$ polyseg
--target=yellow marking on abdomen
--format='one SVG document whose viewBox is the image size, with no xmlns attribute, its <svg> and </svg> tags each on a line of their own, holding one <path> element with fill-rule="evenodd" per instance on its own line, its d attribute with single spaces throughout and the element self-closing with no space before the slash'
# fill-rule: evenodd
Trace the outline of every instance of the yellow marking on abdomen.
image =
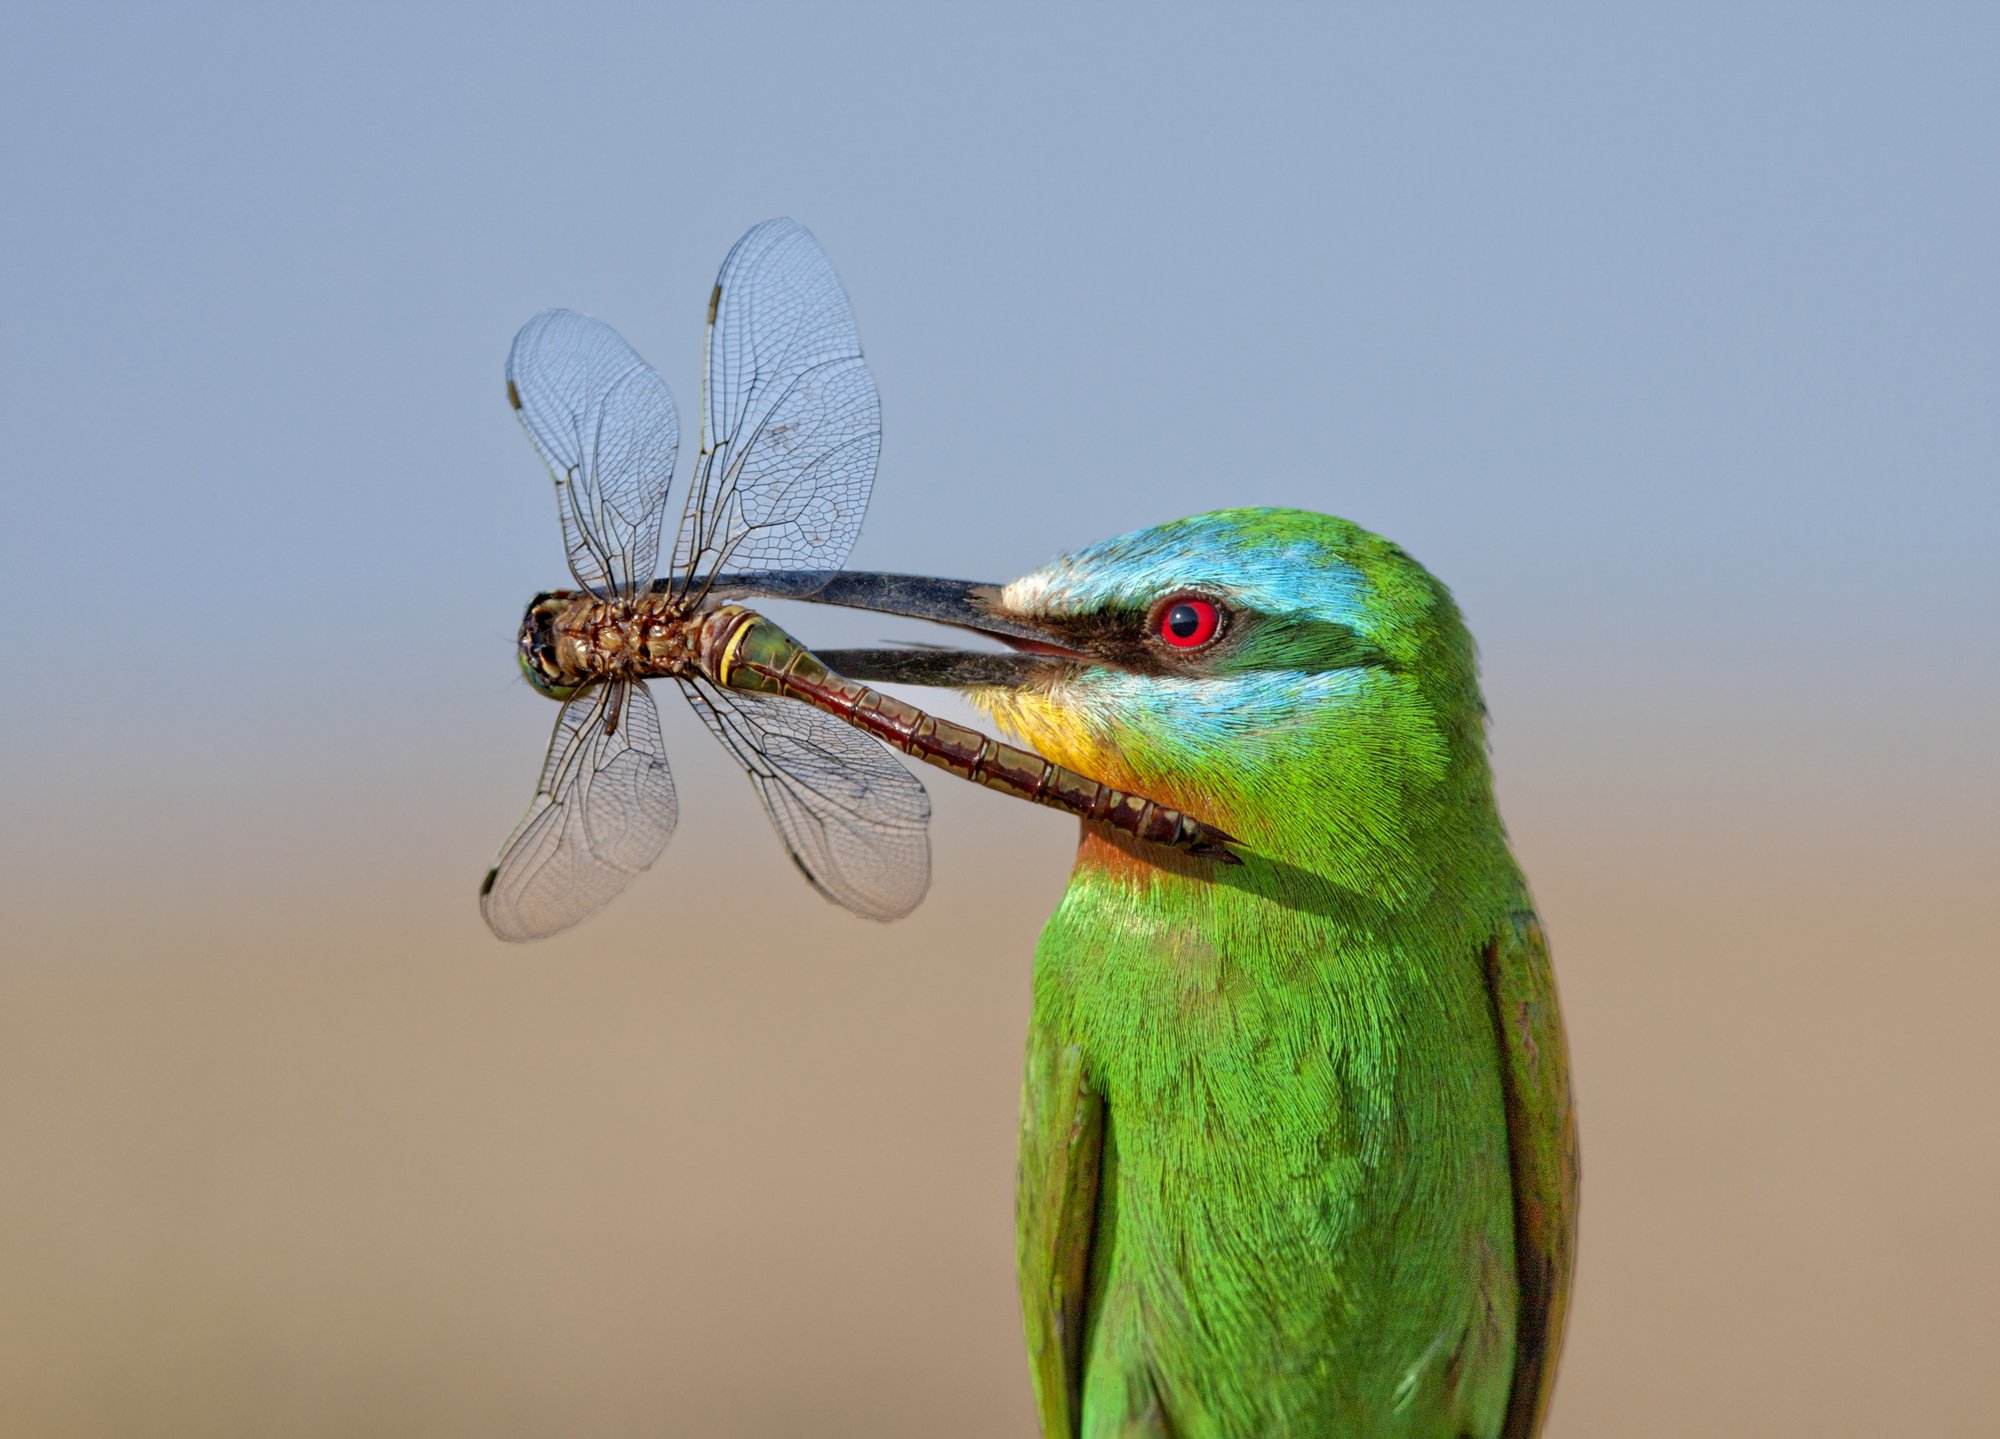
<svg viewBox="0 0 2000 1439">
<path fill-rule="evenodd" d="M 729 687 L 729 681 L 735 665 L 737 654 L 755 623 L 755 618 L 746 617 L 742 622 L 738 623 L 730 635 L 717 662 L 716 669 L 717 683 L 723 687 Z"/>
</svg>

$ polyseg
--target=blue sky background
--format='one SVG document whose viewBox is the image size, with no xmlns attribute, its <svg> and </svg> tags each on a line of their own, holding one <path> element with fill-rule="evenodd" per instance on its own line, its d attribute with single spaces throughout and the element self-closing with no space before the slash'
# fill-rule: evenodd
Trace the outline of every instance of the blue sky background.
<svg viewBox="0 0 2000 1439">
<path fill-rule="evenodd" d="M 508 337 L 538 306 L 570 303 L 615 322 L 693 403 L 704 295 L 722 252 L 750 222 L 789 212 L 817 231 L 849 283 L 884 396 L 887 436 L 876 502 L 855 563 L 1003 577 L 1099 536 L 1223 503 L 1282 503 L 1338 511 L 1397 537 L 1459 589 L 1508 705 L 1572 708 L 1560 686 L 1617 676 L 1702 711 L 1740 690 L 1815 728 L 1851 718 L 1832 698 L 1858 668 L 1935 712 L 1991 696 L 1991 668 L 1966 663 L 1995 599 L 1987 548 L 1996 444 L 1994 23 L 1976 10 L 1678 6 L 1650 17 L 1583 7 L 1375 12 L 685 6 L 563 14 L 503 5 L 450 9 L 15 9 L 5 48 L 7 405 L 17 479 L 6 566 L 17 590 L 72 594 L 71 625 L 117 641 L 120 685 L 176 722 L 223 673 L 271 665 L 284 678 L 237 697 L 250 727 L 365 717 L 389 680 L 406 710 L 462 714 L 522 596 L 561 573 L 541 477 L 495 396 Z M 227 597 L 237 659 L 190 664 L 183 606 Z M 100 638 L 37 655 L 38 678 L 74 682 L 103 663 Z"/>
<path fill-rule="evenodd" d="M 486 942 L 471 887 L 526 800 L 552 713 L 514 675 L 510 640 L 524 599 L 566 577 L 546 476 L 507 412 L 500 380 L 509 337 L 547 304 L 617 325 L 693 411 L 706 296 L 735 236 L 774 213 L 808 224 L 834 257 L 857 313 L 886 413 L 872 516 L 853 563 L 1005 579 L 1134 526 L 1224 505 L 1286 504 L 1344 514 L 1403 542 L 1458 592 L 1483 649 L 1505 808 L 1558 940 L 1590 1129 L 1594 1204 L 1560 1434 L 1700 1428 L 1704 1394 L 1764 1417 L 1741 1432 L 1877 1433 L 1910 1417 L 1894 1364 L 1875 1388 L 1807 1392 L 1855 1332 L 1819 1333 L 1856 1293 L 1873 1312 L 1940 1315 L 1938 1331 L 1868 1331 L 1868 1351 L 1949 1365 L 1973 1405 L 2000 1254 L 1968 1198 L 2000 1176 L 1984 1142 L 1909 1118 L 1963 1094 L 1991 1117 L 1990 927 L 1977 899 L 2000 841 L 2000 20 L 1989 6 L 12 6 L 0 18 L 0 417 L 11 438 L 0 560 L 11 602 L 4 898 L 20 943 L 4 968 L 13 1023 L 31 1038 L 1 1086 L 45 1188 L 0 1194 L 16 1233 L 45 1236 L 84 1196 L 148 1192 L 117 1146 L 70 1150 L 36 1125 L 84 1053 L 76 1134 L 186 1096 L 138 1127 L 204 1133 L 296 1051 L 323 1055 L 302 1095 L 338 1094 L 361 1066 L 397 1074 L 395 1122 L 414 1126 L 396 1165 L 434 1153 L 511 1093 L 440 1099 L 434 1055 L 502 1034 L 596 1051 L 606 1013 L 653 1014 L 669 1048 L 732 1036 L 716 1057 L 764 1054 L 786 1005 L 908 1001 L 928 1080 L 965 1053 L 968 1196 L 932 1201 L 881 1244 L 935 1239 L 907 1281 L 964 1298 L 973 1331 L 929 1368 L 939 1398 L 1000 1394 L 1007 1433 L 1026 1422 L 1006 1271 L 1008 1113 L 1026 953 L 1060 885 L 1071 832 L 1058 818 L 933 782 L 938 887 L 908 925 L 881 932 L 831 913 L 794 885 L 741 783 L 670 696 L 684 832 L 659 870 L 595 925 L 524 957 Z M 195 1351 L 158 1350 L 160 1374 L 294 1433 L 312 1363 L 380 1378 L 365 1338 L 411 1304 L 349 1276 L 375 1272 L 370 1229 L 325 1274 L 238 1293 L 188 1235 L 122 1208 L 43 1266 L 29 1286 L 43 1433 L 156 1341 L 99 1322 L 134 1305 L 207 1314 Z M 534 1379 L 628 1405 L 599 1415 L 599 1433 L 715 1407 L 705 1432 L 792 1432 L 783 1411 L 732 1408 L 719 1346 L 741 1275 L 684 1304 L 649 1293 L 600 1332 L 589 1299 L 524 1307 L 517 1287 L 462 1323 L 520 1311 L 523 1334 L 588 1333 L 568 1360 L 495 1342 L 423 1406 L 387 1379 L 369 1393 L 406 1433 L 532 1426 Z M 874 1375 L 902 1374 L 927 1335 L 858 1325 L 795 1205 L 767 1221 L 823 1281 L 798 1343 L 861 1346 L 826 1359 L 818 1432 L 932 1432 L 926 1408 L 883 1417 Z M 246 1170 L 346 1198 L 261 1128 L 174 1145 L 158 1163 L 200 1185 Z M 839 982 L 743 942 L 732 915 L 794 923 L 870 951 Z M 1006 953 L 992 988 L 952 990 L 935 957 L 973 932 Z M 628 1390 L 589 1365 L 631 1343 L 636 1373 L 674 1315 L 667 1388 Z M 842 1107 L 758 1152 L 807 1146 L 871 1107 L 840 1086 L 848 1049 L 811 1070 Z M 31 1305 L 78 1305 L 104 1232 L 141 1235 L 66 1330 Z M 885 637 L 883 622 L 788 611 L 802 638 L 833 645 Z M 607 1103 L 601 1090 L 560 1073 L 550 1133 Z M 1767 1306 L 1683 1354 L 1752 1274 Z M 1849 1172 L 1853 1123 L 1889 1144 L 1877 1189 Z M 486 1249 L 417 1286 L 427 1297 L 497 1272 Z M 358 1018 L 350 1035 L 316 1015 L 409 1013 L 407 1050 Z M 338 1289 L 353 1317 L 332 1337 L 291 1318 Z M 586 1163 L 495 1129 L 536 1173 Z M 649 1189 L 632 1236 L 699 1202 Z M 250 1385 L 228 1336 L 280 1336 Z M 106 1015 L 149 993 L 137 1050 Z M 168 1424 L 159 1391 L 129 1390 L 130 1412 Z M 868 1196 L 856 1190 L 856 1254 L 870 1254 Z M 650 1116 L 694 1145 L 701 1115 Z"/>
</svg>

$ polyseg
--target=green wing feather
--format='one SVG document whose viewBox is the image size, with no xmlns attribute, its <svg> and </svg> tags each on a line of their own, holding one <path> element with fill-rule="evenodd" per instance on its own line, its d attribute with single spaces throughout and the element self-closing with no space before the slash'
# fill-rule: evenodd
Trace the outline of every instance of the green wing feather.
<svg viewBox="0 0 2000 1439">
<path fill-rule="evenodd" d="M 1515 1367 L 1502 1439 L 1534 1439 L 1545 1419 L 1567 1316 L 1577 1233 L 1579 1165 L 1567 1050 L 1545 935 L 1535 914 L 1517 910 L 1507 931 L 1486 949 L 1487 978 L 1502 1060 L 1515 1202 L 1515 1243 L 1519 1297 Z M 1078 1046 L 1033 1035 L 1024 1083 L 1017 1202 L 1018 1261 L 1025 1327 L 1042 1434 L 1057 1439 L 1078 1435 L 1084 1345 L 1104 1138 L 1104 1101 L 1090 1086 Z"/>
<path fill-rule="evenodd" d="M 1032 1374 L 1043 1436 L 1065 1439 L 1078 1434 L 1084 1336 L 1103 1137 L 1103 1101 L 1089 1087 L 1079 1047 L 1031 1034 L 1023 1098 L 1017 1198 L 1018 1271 Z"/>
<path fill-rule="evenodd" d="M 1537 917 L 1524 907 L 1513 914 L 1511 927 L 1487 948 L 1488 983 L 1502 1055 L 1516 1215 L 1516 1253 L 1519 1293 L 1515 1369 L 1502 1439 L 1530 1439 L 1542 1429 L 1563 1337 L 1573 1271 L 1578 1215 L 1579 1160 L 1566 1045 L 1545 935 Z"/>
</svg>

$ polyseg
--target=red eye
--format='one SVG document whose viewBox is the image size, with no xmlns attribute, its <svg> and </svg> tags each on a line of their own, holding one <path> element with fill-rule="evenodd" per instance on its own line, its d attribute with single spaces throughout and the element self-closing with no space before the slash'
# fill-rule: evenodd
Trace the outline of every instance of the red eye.
<svg viewBox="0 0 2000 1439">
<path fill-rule="evenodd" d="M 1219 616 L 1216 606 L 1208 600 L 1194 597 L 1186 597 L 1171 602 L 1162 610 L 1159 622 L 1159 636 L 1167 644 L 1175 648 L 1190 649 L 1206 644 L 1218 632 Z"/>
</svg>

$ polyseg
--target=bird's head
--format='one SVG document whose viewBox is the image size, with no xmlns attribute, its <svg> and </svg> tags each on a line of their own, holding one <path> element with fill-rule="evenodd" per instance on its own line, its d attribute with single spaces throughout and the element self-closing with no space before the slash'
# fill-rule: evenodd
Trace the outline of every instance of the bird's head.
<svg viewBox="0 0 2000 1439">
<path fill-rule="evenodd" d="M 1392 903 L 1429 884 L 1425 871 L 1442 832 L 1464 829 L 1468 804 L 1492 810 L 1473 647 L 1447 589 L 1397 546 L 1347 521 L 1303 511 L 1237 508 L 1175 521 L 1080 549 L 1004 586 L 868 575 L 820 598 L 940 620 L 1001 638 L 1016 654 L 877 650 L 824 653 L 830 666 L 861 681 L 952 684 L 1050 760 L 1185 810 L 1238 835 L 1248 847 Z"/>
</svg>

